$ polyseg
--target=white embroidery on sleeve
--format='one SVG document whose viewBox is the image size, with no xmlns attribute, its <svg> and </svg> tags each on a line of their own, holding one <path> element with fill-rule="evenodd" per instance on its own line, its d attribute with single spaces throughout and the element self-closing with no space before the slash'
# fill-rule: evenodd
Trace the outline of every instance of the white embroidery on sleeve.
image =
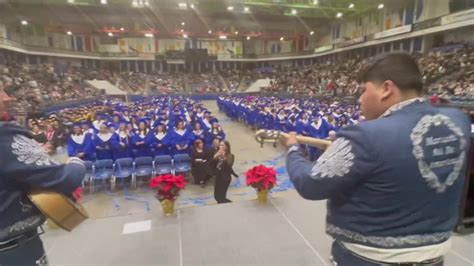
<svg viewBox="0 0 474 266">
<path fill-rule="evenodd" d="M 318 177 L 327 178 L 331 178 L 336 176 L 341 177 L 349 172 L 354 163 L 354 155 L 352 152 L 352 147 L 350 141 L 344 138 L 339 138 L 334 141 L 324 153 L 318 159 L 312 169 L 311 174 L 312 178 L 320 178 Z"/>
</svg>

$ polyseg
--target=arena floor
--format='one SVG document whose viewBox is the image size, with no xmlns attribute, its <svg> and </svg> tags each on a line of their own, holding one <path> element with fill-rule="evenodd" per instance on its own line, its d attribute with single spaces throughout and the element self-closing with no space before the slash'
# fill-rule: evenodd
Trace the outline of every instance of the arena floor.
<svg viewBox="0 0 474 266">
<path fill-rule="evenodd" d="M 71 233 L 48 228 L 43 238 L 51 265 L 311 265 L 331 265 L 329 258 L 331 239 L 324 234 L 325 208 L 325 201 L 313 202 L 305 200 L 298 196 L 288 179 L 284 164 L 283 150 L 279 147 L 275 148 L 270 145 L 261 148 L 254 138 L 254 132 L 239 123 L 233 122 L 219 112 L 214 101 L 204 102 L 221 123 L 232 146 L 232 150 L 236 157 L 235 169 L 241 178 L 233 178 L 228 194 L 233 203 L 220 205 L 215 204 L 212 185 L 205 188 L 189 184 L 178 200 L 176 213 L 170 217 L 165 217 L 158 202 L 144 184 L 134 191 L 124 187 L 114 193 L 102 190 L 93 194 L 86 194 L 84 198 L 85 204 L 91 218 Z M 266 204 L 257 203 L 254 190 L 245 186 L 244 171 L 259 163 L 275 166 L 278 173 L 278 186 L 273 189 L 270 201 Z M 474 235 L 464 236 L 455 235 L 453 239 L 452 249 L 447 256 L 445 265 L 452 266 L 474 265 Z"/>
</svg>

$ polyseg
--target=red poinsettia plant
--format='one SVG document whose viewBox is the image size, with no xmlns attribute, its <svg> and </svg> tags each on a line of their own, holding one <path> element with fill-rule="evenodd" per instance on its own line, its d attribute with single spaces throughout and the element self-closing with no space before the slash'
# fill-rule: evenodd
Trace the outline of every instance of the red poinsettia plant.
<svg viewBox="0 0 474 266">
<path fill-rule="evenodd" d="M 184 189 L 186 182 L 185 178 L 181 175 L 177 176 L 170 174 L 161 175 L 151 179 L 149 184 L 149 188 L 153 189 L 157 189 L 156 197 L 160 202 L 164 200 L 168 200 L 175 201 L 179 195 L 180 190 Z"/>
<path fill-rule="evenodd" d="M 264 190 L 271 190 L 276 184 L 276 172 L 274 168 L 263 166 L 265 165 L 259 165 L 252 168 L 245 172 L 247 186 L 251 186 L 259 191 Z"/>
</svg>

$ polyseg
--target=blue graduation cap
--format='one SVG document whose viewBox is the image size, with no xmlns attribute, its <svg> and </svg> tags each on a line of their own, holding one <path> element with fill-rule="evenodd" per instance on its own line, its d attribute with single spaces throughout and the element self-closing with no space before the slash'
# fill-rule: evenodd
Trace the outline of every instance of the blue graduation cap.
<svg viewBox="0 0 474 266">
<path fill-rule="evenodd" d="M 212 124 L 217 123 L 219 123 L 218 119 L 214 117 L 210 119 L 210 123 Z"/>
</svg>

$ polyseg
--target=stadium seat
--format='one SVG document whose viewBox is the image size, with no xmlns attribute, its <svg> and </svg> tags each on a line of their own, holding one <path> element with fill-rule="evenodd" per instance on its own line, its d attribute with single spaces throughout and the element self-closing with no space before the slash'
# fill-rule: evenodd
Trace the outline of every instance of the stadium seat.
<svg viewBox="0 0 474 266">
<path fill-rule="evenodd" d="M 146 156 L 142 157 L 137 157 L 134 162 L 134 174 L 136 178 L 139 177 L 145 177 L 152 176 L 154 170 L 153 163 L 153 158 L 151 157 Z"/>
<path fill-rule="evenodd" d="M 159 155 L 161 156 L 156 156 L 154 159 L 154 171 L 153 176 L 158 175 L 168 174 L 172 173 L 172 157 L 168 155 Z"/>
<path fill-rule="evenodd" d="M 93 187 L 92 184 L 93 184 L 92 180 L 95 173 L 95 167 L 94 162 L 90 161 L 84 161 L 83 163 L 85 167 L 86 171 L 86 173 L 82 185 L 84 189 L 86 184 L 90 185 L 89 186 L 89 190 L 92 194 L 93 191 Z"/>
<path fill-rule="evenodd" d="M 106 159 L 102 160 L 97 160 L 95 164 L 95 173 L 92 180 L 92 191 L 96 190 L 95 189 L 95 181 L 100 179 L 103 183 L 105 189 L 106 187 L 106 182 L 111 179 L 114 173 L 114 165 L 113 160 L 109 159 Z"/>
<path fill-rule="evenodd" d="M 189 155 L 185 154 L 176 154 L 174 157 L 174 169 L 175 173 L 187 173 L 191 171 L 191 159 Z"/>
<path fill-rule="evenodd" d="M 133 158 L 120 158 L 115 161 L 115 164 L 114 173 L 111 180 L 111 191 L 115 190 L 116 180 L 117 179 L 122 179 L 122 183 L 125 178 L 131 177 L 132 188 L 136 188 L 136 182 L 134 174 L 134 163 Z"/>
</svg>

